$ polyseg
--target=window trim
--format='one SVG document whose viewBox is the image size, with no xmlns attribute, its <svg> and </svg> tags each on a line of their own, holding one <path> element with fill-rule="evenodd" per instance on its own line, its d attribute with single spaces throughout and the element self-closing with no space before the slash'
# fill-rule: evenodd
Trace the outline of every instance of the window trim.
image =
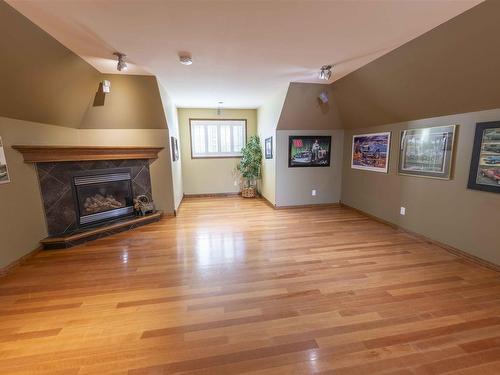
<svg viewBox="0 0 500 375">
<path fill-rule="evenodd" d="M 245 139 L 244 145 L 246 145 L 248 138 L 248 134 L 247 119 L 239 118 L 226 118 L 222 119 L 214 118 L 189 118 L 189 139 L 191 159 L 239 159 L 243 156 L 227 156 L 223 155 L 219 156 L 193 156 L 192 133 L 192 121 L 211 121 L 215 122 L 226 121 L 244 121 L 244 129 Z"/>
</svg>

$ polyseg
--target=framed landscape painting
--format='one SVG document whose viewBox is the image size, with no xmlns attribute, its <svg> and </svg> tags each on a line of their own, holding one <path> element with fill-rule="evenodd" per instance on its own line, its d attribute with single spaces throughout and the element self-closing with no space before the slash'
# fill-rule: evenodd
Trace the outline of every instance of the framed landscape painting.
<svg viewBox="0 0 500 375">
<path fill-rule="evenodd" d="M 288 167 L 330 167 L 331 136 L 289 136 L 289 144 Z"/>
<path fill-rule="evenodd" d="M 444 179 L 451 179 L 453 152 L 457 125 L 435 127 L 404 130 L 401 134 L 400 153 L 398 171 L 399 174 L 404 175 Z"/>
<path fill-rule="evenodd" d="M 383 132 L 381 133 L 377 133 L 358 135 L 353 135 L 351 162 L 351 168 L 356 169 L 387 173 L 388 171 L 391 132 Z"/>
<path fill-rule="evenodd" d="M 272 159 L 273 157 L 273 152 L 272 137 L 270 137 L 265 139 L 265 158 L 268 159 Z"/>
<path fill-rule="evenodd" d="M 468 188 L 478 190 L 500 193 L 500 121 L 494 122 L 477 123 L 476 128 L 468 184 Z"/>
<path fill-rule="evenodd" d="M 1 136 L 0 138 L 0 184 L 2 184 L 10 182 L 9 174 L 5 155 Z"/>
</svg>

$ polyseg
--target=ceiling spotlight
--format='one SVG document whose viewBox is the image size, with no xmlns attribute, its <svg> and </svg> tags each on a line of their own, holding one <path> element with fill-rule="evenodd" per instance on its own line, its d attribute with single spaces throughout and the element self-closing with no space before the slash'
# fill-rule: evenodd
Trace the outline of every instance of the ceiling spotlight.
<svg viewBox="0 0 500 375">
<path fill-rule="evenodd" d="M 117 68 L 117 70 L 121 72 L 122 71 L 127 71 L 128 67 L 126 62 L 125 61 L 125 60 L 127 56 L 125 54 L 117 52 L 116 52 L 112 54 L 118 57 Z"/>
<path fill-rule="evenodd" d="M 328 80 L 330 79 L 332 74 L 331 69 L 332 69 L 332 65 L 323 65 L 320 70 L 318 78 L 322 80 Z"/>
<path fill-rule="evenodd" d="M 191 65 L 193 62 L 191 56 L 187 55 L 180 55 L 179 58 L 181 64 L 186 65 Z"/>
</svg>

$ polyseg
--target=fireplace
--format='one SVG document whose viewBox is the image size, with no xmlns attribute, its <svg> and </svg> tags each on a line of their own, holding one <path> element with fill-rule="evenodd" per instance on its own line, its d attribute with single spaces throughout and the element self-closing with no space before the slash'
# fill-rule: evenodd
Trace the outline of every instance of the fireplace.
<svg viewBox="0 0 500 375">
<path fill-rule="evenodd" d="M 22 153 L 26 163 L 35 163 L 45 215 L 48 237 L 40 241 L 43 247 L 47 249 L 65 248 L 73 246 L 160 220 L 162 212 L 158 211 L 143 217 L 135 217 L 133 207 L 133 198 L 143 195 L 152 200 L 150 165 L 162 149 L 161 147 L 150 147 L 122 146 L 118 147 L 100 146 L 50 146 L 14 145 L 13 148 Z"/>
<path fill-rule="evenodd" d="M 131 174 L 130 169 L 108 169 L 104 170 L 95 170 L 86 173 L 73 176 L 73 185 L 75 202 L 78 221 L 78 226 L 84 226 L 117 218 L 133 214 L 133 196 Z"/>
</svg>

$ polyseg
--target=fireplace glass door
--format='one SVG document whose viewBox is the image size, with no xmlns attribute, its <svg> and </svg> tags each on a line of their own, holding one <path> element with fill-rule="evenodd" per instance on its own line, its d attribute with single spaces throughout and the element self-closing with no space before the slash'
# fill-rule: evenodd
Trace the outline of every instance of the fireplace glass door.
<svg viewBox="0 0 500 375">
<path fill-rule="evenodd" d="M 79 224 L 84 225 L 99 221 L 112 219 L 133 213 L 133 198 L 131 184 L 130 173 L 112 173 L 108 174 L 74 177 L 74 182 L 76 193 L 77 206 L 79 213 Z"/>
</svg>

